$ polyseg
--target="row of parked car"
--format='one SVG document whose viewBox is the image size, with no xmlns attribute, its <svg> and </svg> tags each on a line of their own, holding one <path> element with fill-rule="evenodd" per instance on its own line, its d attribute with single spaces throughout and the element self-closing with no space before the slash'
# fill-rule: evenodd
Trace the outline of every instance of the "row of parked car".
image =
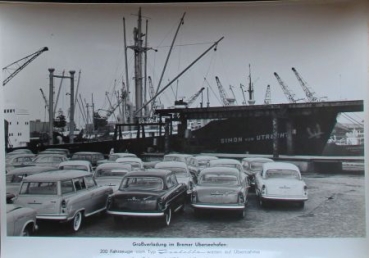
<svg viewBox="0 0 369 258">
<path fill-rule="evenodd" d="M 244 158 L 241 162 L 235 159 L 221 159 L 214 156 L 175 154 L 165 155 L 163 161 L 147 163 L 142 162 L 140 158 L 132 156 L 128 157 L 118 153 L 111 153 L 108 159 L 101 160 L 95 169 L 91 171 L 81 170 L 77 167 L 68 167 L 60 163 L 58 169 L 50 168 L 31 174 L 37 167 L 27 167 L 29 174 L 15 175 L 14 170 L 8 172 L 7 188 L 17 183 L 16 192 L 7 196 L 14 207 L 26 207 L 36 211 L 35 218 L 31 220 L 33 226 L 26 226 L 21 233 L 14 235 L 27 235 L 37 228 L 36 220 L 51 220 L 70 223 L 73 231 L 79 231 L 84 217 L 106 212 L 114 217 L 114 220 L 120 223 L 127 217 L 154 217 L 164 225 L 170 225 L 172 214 L 183 211 L 186 204 L 190 203 L 196 215 L 205 210 L 226 210 L 236 212 L 241 219 L 245 216 L 249 190 L 254 189 L 262 207 L 267 201 L 284 200 L 296 202 L 302 207 L 308 198 L 306 186 L 302 179 L 298 167 L 290 163 L 274 162 L 270 159 L 260 158 Z"/>
</svg>

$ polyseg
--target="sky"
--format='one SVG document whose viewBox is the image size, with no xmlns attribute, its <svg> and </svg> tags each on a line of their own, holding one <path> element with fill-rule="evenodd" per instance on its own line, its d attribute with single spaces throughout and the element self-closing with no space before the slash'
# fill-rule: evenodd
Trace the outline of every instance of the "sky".
<svg viewBox="0 0 369 258">
<path fill-rule="evenodd" d="M 211 50 L 159 97 L 165 107 L 173 106 L 175 99 L 188 99 L 202 87 L 209 89 L 193 103 L 192 107 L 199 107 L 202 98 L 205 107 L 208 97 L 211 106 L 222 106 L 215 78 L 218 77 L 229 98 L 233 96 L 229 88 L 232 84 L 237 104 L 241 105 L 247 93 L 241 91 L 240 84 L 248 86 L 249 66 L 254 87 L 256 104 L 263 104 L 267 86 L 270 85 L 272 103 L 289 103 L 274 75 L 276 71 L 298 100 L 306 97 L 291 68 L 295 68 L 318 97 L 328 101 L 365 99 L 368 82 L 368 23 L 363 1 L 328 1 L 303 3 L 288 3 L 184 4 L 171 5 L 163 4 L 128 5 L 116 4 L 105 5 L 13 4 L 1 4 L 1 59 L 3 67 L 46 46 L 50 50 L 41 54 L 3 87 L 4 105 L 28 109 L 31 119 L 49 120 L 40 88 L 42 88 L 48 100 L 49 93 L 49 68 L 55 68 L 55 74 L 61 75 L 64 69 L 67 75 L 71 69 L 76 71 L 75 86 L 80 72 L 78 95 L 90 106 L 94 102 L 95 109 L 109 109 L 108 96 L 113 105 L 118 101 L 114 92 L 122 87 L 122 80 L 126 81 L 124 60 L 123 17 L 126 21 L 127 46 L 133 45 L 133 29 L 137 24 L 138 8 L 142 8 L 143 30 L 148 19 L 148 46 L 159 51 L 148 51 L 147 75 L 151 77 L 156 90 L 172 42 L 181 17 L 185 12 L 184 23 L 180 28 L 161 84 L 161 88 L 174 78 L 216 41 L 223 37 L 215 51 Z M 69 105 L 70 81 L 65 79 L 62 84 L 58 105 L 66 115 Z M 134 99 L 133 50 L 128 49 L 129 83 L 132 101 Z M 76 115 L 77 127 L 84 125 L 81 112 L 77 106 Z M 61 79 L 55 79 L 55 100 Z M 4 77 L 9 76 L 3 72 Z"/>
</svg>

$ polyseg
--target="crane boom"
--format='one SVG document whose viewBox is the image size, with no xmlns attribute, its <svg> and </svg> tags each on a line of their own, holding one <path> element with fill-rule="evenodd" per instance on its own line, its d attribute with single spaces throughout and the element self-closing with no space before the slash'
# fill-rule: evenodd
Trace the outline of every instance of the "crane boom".
<svg viewBox="0 0 369 258">
<path fill-rule="evenodd" d="M 316 98 L 316 93 L 310 88 L 300 75 L 295 68 L 292 67 L 292 70 L 297 78 L 301 86 L 302 87 L 309 102 L 317 102 L 319 100 L 317 96 Z"/>
<path fill-rule="evenodd" d="M 49 108 L 49 104 L 43 91 L 41 87 L 40 89 L 41 93 L 45 103 L 45 107 L 46 107 L 48 111 Z"/>
<path fill-rule="evenodd" d="M 203 86 L 200 90 L 190 97 L 188 101 L 187 102 L 187 107 L 188 107 L 195 101 L 205 88 Z"/>
<path fill-rule="evenodd" d="M 274 74 L 282 89 L 285 95 L 291 104 L 292 103 L 296 103 L 295 96 L 295 95 L 289 88 L 282 80 L 276 72 Z"/>
<path fill-rule="evenodd" d="M 271 102 L 271 96 L 270 85 L 267 85 L 267 87 L 264 100 L 264 104 L 270 104 Z"/>
<path fill-rule="evenodd" d="M 12 69 L 16 69 L 3 81 L 3 86 L 4 86 L 22 70 L 30 63 L 41 54 L 46 51 L 48 51 L 48 47 L 45 47 L 25 57 L 14 62 L 3 68 L 3 72 L 5 71 L 9 71 L 13 65 L 14 66 L 17 67 Z"/>
<path fill-rule="evenodd" d="M 215 77 L 218 88 L 220 95 L 222 101 L 224 106 L 228 106 L 232 104 L 230 103 L 233 103 L 235 99 L 228 98 L 224 89 L 221 83 L 220 82 L 219 78 L 217 76 Z"/>
<path fill-rule="evenodd" d="M 242 92 L 243 100 L 242 104 L 245 105 L 246 105 L 247 101 L 246 103 L 246 98 L 244 93 L 245 93 L 244 89 L 244 85 L 242 84 L 240 84 L 241 92 Z"/>
</svg>

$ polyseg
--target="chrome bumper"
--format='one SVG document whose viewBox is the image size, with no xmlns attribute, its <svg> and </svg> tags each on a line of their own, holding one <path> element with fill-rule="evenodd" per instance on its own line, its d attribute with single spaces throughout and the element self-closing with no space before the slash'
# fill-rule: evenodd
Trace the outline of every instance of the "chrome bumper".
<svg viewBox="0 0 369 258">
<path fill-rule="evenodd" d="M 228 210 L 242 210 L 246 207 L 244 206 L 243 206 L 237 205 L 239 206 L 233 205 L 225 205 L 207 204 L 198 204 L 194 203 L 196 204 L 191 204 L 191 206 L 195 208 L 206 209 L 211 209 Z"/>
<path fill-rule="evenodd" d="M 141 217 L 160 217 L 164 216 L 164 212 L 131 212 L 115 211 L 111 211 L 107 210 L 107 213 L 113 215 L 124 216 Z"/>
<path fill-rule="evenodd" d="M 68 216 L 66 215 L 38 215 L 37 214 L 36 219 L 47 220 L 57 220 L 64 221 L 68 220 Z"/>
</svg>

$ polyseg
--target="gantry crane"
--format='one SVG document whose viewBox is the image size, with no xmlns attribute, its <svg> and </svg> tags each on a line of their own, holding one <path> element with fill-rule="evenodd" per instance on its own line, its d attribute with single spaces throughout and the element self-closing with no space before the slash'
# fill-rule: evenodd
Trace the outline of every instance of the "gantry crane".
<svg viewBox="0 0 369 258">
<path fill-rule="evenodd" d="M 194 103 L 194 102 L 202 92 L 205 88 L 203 86 L 200 90 L 190 97 L 188 101 L 187 102 L 187 107 L 191 106 L 190 105 Z"/>
<path fill-rule="evenodd" d="M 23 69 L 36 58 L 41 54 L 46 51 L 48 51 L 48 48 L 46 47 L 43 48 L 25 57 L 14 62 L 3 68 L 3 72 L 7 72 L 6 71 L 10 72 L 10 70 L 14 70 L 14 71 L 10 73 L 10 74 L 3 82 L 3 87 Z"/>
<path fill-rule="evenodd" d="M 235 99 L 229 98 L 228 98 L 224 89 L 221 83 L 220 82 L 219 78 L 217 76 L 215 77 L 218 88 L 223 105 L 226 106 L 232 105 L 235 101 Z"/>
<path fill-rule="evenodd" d="M 289 88 L 282 80 L 276 72 L 274 74 L 282 89 L 285 95 L 291 104 L 292 103 L 296 103 L 298 101 L 295 99 L 295 95 Z"/>
<path fill-rule="evenodd" d="M 267 85 L 267 87 L 264 100 L 264 104 L 270 104 L 271 102 L 271 96 L 270 85 Z"/>
<path fill-rule="evenodd" d="M 300 75 L 295 68 L 292 68 L 292 70 L 297 78 L 300 84 L 304 91 L 308 101 L 311 102 L 318 102 L 319 100 L 319 99 L 316 95 L 316 94 L 307 84 Z"/>
</svg>

